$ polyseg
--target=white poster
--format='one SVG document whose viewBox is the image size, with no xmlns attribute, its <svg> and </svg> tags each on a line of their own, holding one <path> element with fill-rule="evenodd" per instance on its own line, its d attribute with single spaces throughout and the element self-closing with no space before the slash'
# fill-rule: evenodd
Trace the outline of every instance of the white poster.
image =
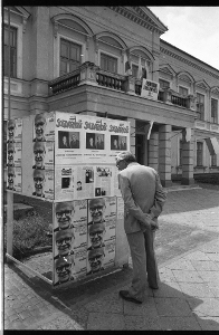
<svg viewBox="0 0 219 335">
<path fill-rule="evenodd" d="M 32 124 L 33 130 L 33 142 L 47 142 L 49 141 L 54 142 L 55 140 L 55 114 L 56 113 L 52 112 L 51 113 L 47 113 L 37 114 L 35 117 L 31 116 L 30 120 Z"/>
<path fill-rule="evenodd" d="M 101 248 L 92 249 L 87 251 L 87 275 L 90 275 L 100 273 L 104 270 L 105 249 L 104 247 L 99 247 Z"/>
<path fill-rule="evenodd" d="M 20 118 L 16 118 L 18 119 L 12 119 L 8 121 L 8 126 L 7 139 L 7 143 L 22 142 L 22 119 Z"/>
<path fill-rule="evenodd" d="M 83 117 L 85 117 L 84 124 L 84 131 L 85 147 L 85 151 L 84 155 L 85 157 L 85 161 L 88 162 L 99 163 L 97 162 L 103 163 L 107 162 L 108 140 L 107 133 L 108 129 L 107 125 L 107 121 L 105 118 L 99 117 L 100 118 L 87 115 Z"/>
<path fill-rule="evenodd" d="M 126 121 L 108 119 L 108 134 L 109 152 L 107 161 L 110 163 L 115 164 L 115 158 L 118 153 L 124 151 L 130 151 L 130 123 Z"/>
<path fill-rule="evenodd" d="M 22 143 L 18 142 L 13 143 L 11 142 L 7 144 L 7 153 L 8 151 L 7 160 L 7 166 L 21 166 L 22 164 Z"/>
<path fill-rule="evenodd" d="M 9 166 L 8 169 L 8 174 L 7 189 L 10 190 L 18 192 L 21 192 L 22 178 L 22 168 L 17 166 Z"/>
<path fill-rule="evenodd" d="M 42 198 L 53 200 L 55 199 L 55 191 L 54 186 L 55 188 L 55 173 L 53 170 L 49 171 L 45 170 L 41 170 L 33 169 L 32 180 L 30 189 L 27 184 L 27 189 L 29 193 L 30 191 L 30 195 Z"/>
<path fill-rule="evenodd" d="M 55 135 L 55 140 L 56 144 L 55 149 L 55 164 L 67 164 L 84 163 L 84 151 L 85 145 L 83 135 L 83 117 L 79 115 L 73 114 L 68 113 L 56 112 Z"/>
<path fill-rule="evenodd" d="M 145 79 L 143 79 L 142 85 L 141 96 L 150 99 L 157 100 L 158 98 L 160 84 L 151 80 Z"/>
<path fill-rule="evenodd" d="M 124 202 L 122 197 L 117 197 L 117 220 L 124 219 Z"/>
<path fill-rule="evenodd" d="M 34 142 L 33 145 L 32 160 L 32 168 L 34 169 L 47 170 L 54 170 L 54 142 Z"/>
<path fill-rule="evenodd" d="M 95 192 L 94 196 L 97 197 L 110 196 L 114 195 L 114 189 L 113 180 L 114 182 L 113 175 L 113 170 L 111 166 L 108 166 L 99 165 L 95 166 L 94 180 L 95 184 Z"/>
<path fill-rule="evenodd" d="M 105 255 L 103 263 L 104 268 L 106 268 L 113 267 L 115 263 L 115 239 L 113 239 L 105 242 Z"/>
<path fill-rule="evenodd" d="M 66 165 L 62 164 L 64 165 L 56 165 L 55 168 L 55 199 L 59 201 L 60 200 L 74 200 L 75 198 L 74 188 L 75 168 L 74 169 L 72 165 Z"/>
<path fill-rule="evenodd" d="M 109 220 L 115 219 L 116 217 L 116 198 L 115 196 L 113 197 L 109 197 L 104 199 L 105 201 L 105 205 L 106 207 L 105 212 L 105 216 L 104 216 L 106 221 Z"/>
</svg>

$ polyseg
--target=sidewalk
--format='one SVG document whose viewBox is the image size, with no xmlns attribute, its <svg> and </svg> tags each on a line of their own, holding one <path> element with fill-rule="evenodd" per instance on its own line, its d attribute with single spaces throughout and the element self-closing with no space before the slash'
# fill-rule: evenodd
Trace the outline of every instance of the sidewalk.
<svg viewBox="0 0 219 335">
<path fill-rule="evenodd" d="M 157 243 L 157 253 L 159 257 L 159 270 L 162 283 L 159 290 L 146 289 L 144 304 L 136 305 L 131 302 L 123 301 L 118 294 L 118 290 L 128 288 L 132 277 L 132 270 L 128 268 L 105 277 L 96 280 L 78 288 L 67 288 L 59 291 L 53 290 L 40 279 L 26 276 L 16 265 L 5 265 L 5 320 L 4 329 L 28 329 L 41 330 L 46 329 L 59 330 L 219 330 L 219 257 L 218 220 L 219 208 L 218 203 L 219 193 L 211 190 L 196 190 L 192 191 L 174 192 L 169 197 L 169 203 L 161 220 L 167 225 L 163 228 L 163 232 L 168 230 L 168 224 L 176 225 L 178 229 L 178 240 L 176 241 L 174 229 L 169 236 L 173 236 L 173 241 L 164 234 L 160 237 L 161 241 Z M 161 253 L 165 254 L 164 250 L 168 253 L 170 249 L 172 254 L 165 257 L 169 260 L 163 261 Z M 183 222 L 191 233 L 187 239 L 184 231 Z M 174 243 L 182 244 L 180 250 Z M 162 250 L 167 243 L 169 247 Z"/>
</svg>

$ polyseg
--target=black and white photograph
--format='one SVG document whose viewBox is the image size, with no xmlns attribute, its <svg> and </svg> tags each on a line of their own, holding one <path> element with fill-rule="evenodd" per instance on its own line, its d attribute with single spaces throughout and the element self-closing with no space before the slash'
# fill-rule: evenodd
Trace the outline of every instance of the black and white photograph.
<svg viewBox="0 0 219 335">
<path fill-rule="evenodd" d="M 2 302 L 0 306 L 2 331 L 70 331 L 161 331 L 219 331 L 219 102 L 219 4 L 207 4 L 164 6 L 134 3 L 122 5 L 105 3 L 86 5 L 72 1 L 67 3 L 11 3 L 4 1 L 2 8 L 2 187 L 2 277 Z"/>
</svg>

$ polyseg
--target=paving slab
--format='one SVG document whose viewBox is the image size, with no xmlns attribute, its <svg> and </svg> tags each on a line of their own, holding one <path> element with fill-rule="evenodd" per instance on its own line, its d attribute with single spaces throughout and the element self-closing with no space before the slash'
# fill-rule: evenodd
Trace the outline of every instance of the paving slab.
<svg viewBox="0 0 219 335">
<path fill-rule="evenodd" d="M 192 313 L 191 309 L 187 301 L 184 299 L 173 297 L 169 298 L 165 297 L 155 297 L 154 300 L 159 317 L 160 316 L 174 316 L 172 317 L 178 316 L 182 316 L 180 317 L 186 316 L 190 316 Z"/>
<path fill-rule="evenodd" d="M 179 285 L 183 294 L 186 296 L 199 297 L 199 298 L 208 297 L 215 297 L 214 293 L 213 292 L 207 284 L 199 283 L 184 283 L 180 282 Z"/>
<path fill-rule="evenodd" d="M 173 330 L 186 331 L 193 331 L 201 330 L 201 326 L 200 325 L 195 317 L 196 316 L 188 316 L 184 317 L 160 317 L 160 321 L 161 329 L 164 330 L 175 331 Z"/>
<path fill-rule="evenodd" d="M 125 326 L 124 317 L 123 315 L 113 314 L 112 314 L 91 313 L 90 313 L 88 318 L 87 329 L 88 330 L 123 330 Z"/>
<path fill-rule="evenodd" d="M 215 331 L 215 330 L 219 331 L 219 317 L 208 317 L 210 316 L 205 317 L 199 316 L 201 317 L 197 318 L 197 322 L 198 322 L 201 328 L 201 330 L 205 330 L 210 331 L 210 330 Z"/>
<path fill-rule="evenodd" d="M 189 304 L 194 313 L 199 316 L 211 316 L 218 317 L 219 315 L 219 299 L 215 298 L 200 298 L 200 301 L 197 305 L 197 302 L 195 298 L 189 298 L 188 301 Z"/>
<path fill-rule="evenodd" d="M 125 326 L 124 329 L 127 330 L 158 330 L 162 330 L 160 323 L 160 319 L 159 317 L 143 316 L 136 315 L 134 316 L 128 315 L 124 317 Z"/>
</svg>

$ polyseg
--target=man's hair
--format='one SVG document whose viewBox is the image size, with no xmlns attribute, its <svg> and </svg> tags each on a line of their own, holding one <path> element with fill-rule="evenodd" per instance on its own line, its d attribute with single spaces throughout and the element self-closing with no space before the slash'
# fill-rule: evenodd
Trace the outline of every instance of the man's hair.
<svg viewBox="0 0 219 335">
<path fill-rule="evenodd" d="M 128 151 L 125 151 L 120 153 L 115 157 L 119 160 L 123 160 L 128 163 L 135 162 L 136 162 L 136 158 L 135 155 Z"/>
<path fill-rule="evenodd" d="M 74 206 L 72 201 L 68 201 L 64 202 L 58 202 L 56 205 L 56 212 L 60 211 L 61 210 L 70 210 L 74 211 Z"/>
<path fill-rule="evenodd" d="M 105 205 L 105 200 L 102 198 L 94 198 L 96 199 L 91 199 L 89 204 L 89 208 L 92 207 L 92 206 L 97 204 L 97 203 L 102 205 L 103 207 L 107 205 Z"/>
</svg>

